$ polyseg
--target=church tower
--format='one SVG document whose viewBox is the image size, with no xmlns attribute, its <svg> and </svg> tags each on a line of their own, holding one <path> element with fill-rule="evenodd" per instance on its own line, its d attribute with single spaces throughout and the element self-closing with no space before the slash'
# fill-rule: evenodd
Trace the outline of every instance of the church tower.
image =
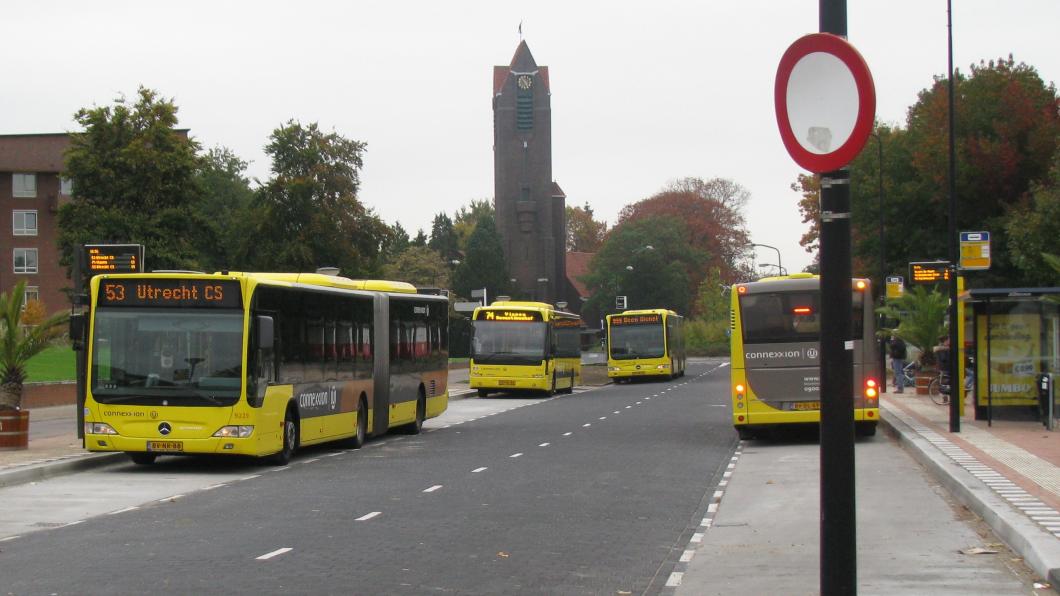
<svg viewBox="0 0 1060 596">
<path fill-rule="evenodd" d="M 565 262 L 565 195 L 552 178 L 551 149 L 551 117 L 548 66 L 537 66 L 526 42 L 521 41 L 509 66 L 494 66 L 493 89 L 495 184 L 494 197 L 497 223 L 510 275 L 513 279 L 513 296 L 553 303 L 567 298 L 568 290 Z"/>
</svg>

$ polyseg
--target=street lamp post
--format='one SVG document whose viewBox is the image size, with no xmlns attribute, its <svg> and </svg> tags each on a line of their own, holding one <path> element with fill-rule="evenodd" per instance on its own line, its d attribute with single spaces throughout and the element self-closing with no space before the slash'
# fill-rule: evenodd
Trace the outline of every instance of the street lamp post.
<svg viewBox="0 0 1060 596">
<path fill-rule="evenodd" d="M 756 243 L 749 243 L 748 246 L 755 247 L 759 247 L 768 248 L 773 250 L 777 252 L 778 259 L 777 264 L 778 269 L 781 275 L 786 275 L 786 270 L 783 268 L 781 260 L 781 254 L 778 248 L 768 245 Z"/>
<path fill-rule="evenodd" d="M 885 241 L 885 226 L 883 180 L 883 151 L 882 140 L 878 131 L 870 134 L 877 141 L 878 151 L 878 194 L 879 216 L 879 282 L 877 288 L 877 294 L 880 306 L 883 306 L 885 298 L 886 276 Z M 886 391 L 886 378 L 887 374 L 886 363 L 887 359 L 886 352 L 887 339 L 882 337 L 879 341 L 878 375 L 881 391 Z"/>
</svg>

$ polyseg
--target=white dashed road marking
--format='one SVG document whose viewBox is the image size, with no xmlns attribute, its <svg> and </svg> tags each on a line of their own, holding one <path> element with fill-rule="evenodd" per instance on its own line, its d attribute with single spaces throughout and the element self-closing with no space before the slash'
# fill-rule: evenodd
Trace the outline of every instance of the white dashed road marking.
<svg viewBox="0 0 1060 596">
<path fill-rule="evenodd" d="M 284 547 L 263 555 L 255 558 L 258 560 L 267 560 L 286 553 L 292 551 L 293 549 L 289 547 Z"/>
<path fill-rule="evenodd" d="M 480 467 L 473 470 L 472 469 L 472 473 L 479 473 L 484 471 L 488 469 L 487 467 Z"/>
<path fill-rule="evenodd" d="M 355 521 L 366 521 L 374 518 L 380 515 L 383 512 L 375 511 L 377 512 L 372 512 L 361 517 L 356 519 Z"/>
<path fill-rule="evenodd" d="M 422 492 L 426 493 L 430 493 L 438 490 L 444 486 L 442 485 L 434 485 L 422 491 Z"/>
</svg>

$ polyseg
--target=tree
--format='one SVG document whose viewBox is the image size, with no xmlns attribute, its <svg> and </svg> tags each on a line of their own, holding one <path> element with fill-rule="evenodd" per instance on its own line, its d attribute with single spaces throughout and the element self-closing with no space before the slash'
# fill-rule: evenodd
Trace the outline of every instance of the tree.
<svg viewBox="0 0 1060 596">
<path fill-rule="evenodd" d="M 802 219 L 802 224 L 809 224 L 809 230 L 800 237 L 799 243 L 807 252 L 816 254 L 819 248 L 820 224 L 820 182 L 818 176 L 811 174 L 798 174 L 796 182 L 791 184 L 791 189 L 801 195 L 798 206 Z"/>
<path fill-rule="evenodd" d="M 469 239 L 464 258 L 454 271 L 452 287 L 458 296 L 469 297 L 471 290 L 486 288 L 488 296 L 495 296 L 506 293 L 509 287 L 509 279 L 500 236 L 496 229 L 495 219 L 489 214 L 481 217 Z"/>
<path fill-rule="evenodd" d="M 272 160 L 272 176 L 258 192 L 255 200 L 256 232 L 246 239 L 242 252 L 246 259 L 262 269 L 301 271 L 312 271 L 321 266 L 337 266 L 348 277 L 371 276 L 380 272 L 382 248 L 389 238 L 390 228 L 358 200 L 359 176 L 365 144 L 345 138 L 335 132 L 325 133 L 314 123 L 303 125 L 292 120 L 272 132 L 265 150 Z"/>
<path fill-rule="evenodd" d="M 883 336 L 894 333 L 908 344 L 917 347 L 921 353 L 921 364 L 934 364 L 932 349 L 938 339 L 945 331 L 945 319 L 948 301 L 947 296 L 933 288 L 922 286 L 914 286 L 897 298 L 888 299 L 885 305 L 877 309 L 877 313 L 894 320 L 898 320 L 899 324 L 895 329 L 883 328 L 878 332 Z"/>
<path fill-rule="evenodd" d="M 487 198 L 480 200 L 473 200 L 466 206 L 460 208 L 456 213 L 453 219 L 453 224 L 454 232 L 457 238 L 458 249 L 461 253 L 466 252 L 469 238 L 479 220 L 483 217 L 487 215 L 495 218 L 493 202 Z"/>
<path fill-rule="evenodd" d="M 1010 58 L 972 65 L 968 76 L 958 73 L 955 79 L 956 198 L 959 230 L 990 230 L 994 247 L 992 269 L 967 278 L 972 286 L 1015 286 L 1032 284 L 1038 271 L 1035 257 L 1019 256 L 1007 238 L 1016 225 L 1010 216 L 1026 205 L 1036 184 L 1045 180 L 1060 140 L 1060 103 L 1054 86 L 1045 84 L 1033 68 Z M 910 108 L 904 128 L 879 126 L 875 130 L 883 151 L 883 213 L 887 239 L 885 268 L 888 273 L 904 272 L 909 261 L 947 258 L 948 170 L 948 92 L 946 80 L 940 77 L 919 94 L 918 101 Z M 851 163 L 852 246 L 855 276 L 879 275 L 880 167 L 879 148 L 871 145 Z M 810 235 L 815 236 L 817 213 L 804 209 L 804 216 L 811 224 Z"/>
<path fill-rule="evenodd" d="M 429 287 L 448 288 L 450 280 L 448 263 L 434 250 L 430 248 L 413 246 L 399 254 L 394 260 L 383 267 L 383 274 L 386 279 L 408 282 L 419 287 Z"/>
<path fill-rule="evenodd" d="M 400 222 L 396 222 L 390 229 L 388 239 L 383 248 L 383 260 L 388 263 L 392 262 L 406 250 L 411 246 L 411 241 L 407 231 L 403 227 Z"/>
<path fill-rule="evenodd" d="M 107 242 L 132 242 L 144 244 L 148 260 L 155 269 L 196 269 L 201 267 L 199 248 L 212 239 L 199 208 L 201 191 L 197 174 L 201 166 L 197 143 L 178 130 L 177 108 L 172 101 L 162 98 L 154 91 L 140 87 L 134 104 L 128 104 L 123 96 L 116 99 L 114 105 L 80 109 L 74 117 L 85 130 L 71 134 L 71 144 L 65 155 L 64 175 L 73 181 L 73 200 L 60 208 L 58 215 L 58 240 L 62 253 L 62 263 L 69 266 L 75 244 Z"/>
<path fill-rule="evenodd" d="M 432 224 L 431 234 L 427 246 L 435 251 L 447 262 L 457 259 L 460 255 L 457 239 L 455 234 L 453 222 L 448 215 L 443 212 L 435 215 Z"/>
<path fill-rule="evenodd" d="M 1060 238 L 1060 149 L 1054 156 L 1053 163 L 1048 180 L 1032 187 L 1030 200 L 1013 209 L 1006 224 L 1006 231 L 1009 237 L 1008 246 L 1014 265 L 1023 272 L 1024 279 L 1032 286 L 1053 286 L 1060 285 L 1060 275 L 1049 262 L 1047 252 L 1056 250 L 1057 239 Z"/>
<path fill-rule="evenodd" d="M 570 252 L 585 252 L 592 253 L 598 251 L 607 234 L 607 222 L 595 221 L 593 209 L 587 203 L 582 207 L 566 206 L 566 249 Z"/>
<path fill-rule="evenodd" d="M 251 188 L 246 173 L 248 163 L 237 156 L 228 148 L 218 146 L 209 150 L 203 158 L 197 176 L 202 193 L 198 208 L 209 231 L 206 243 L 199 247 L 206 270 L 237 269 L 245 268 L 238 258 L 241 245 L 252 232 L 250 225 L 254 192 Z"/>
<path fill-rule="evenodd" d="M 20 280 L 9 293 L 0 294 L 0 409 L 21 409 L 22 403 L 23 386 L 26 379 L 26 365 L 29 360 L 53 342 L 56 330 L 68 321 L 69 313 L 62 311 L 45 318 L 33 326 L 20 325 L 26 284 L 26 280 Z"/>
<path fill-rule="evenodd" d="M 583 310 L 601 313 L 613 310 L 616 295 L 627 295 L 629 308 L 670 308 L 681 314 L 689 313 L 693 295 L 689 281 L 689 271 L 706 268 L 708 259 L 705 253 L 689 244 L 684 222 L 674 217 L 653 217 L 628 221 L 614 228 L 603 245 L 590 262 L 589 271 L 583 280 L 592 293 Z"/>
<path fill-rule="evenodd" d="M 411 241 L 411 246 L 427 246 L 428 242 L 428 238 L 426 234 L 422 228 L 418 230 L 416 237 Z"/>
<path fill-rule="evenodd" d="M 718 178 L 705 181 L 698 178 L 685 178 L 672 183 L 661 192 L 649 198 L 626 206 L 620 213 L 616 228 L 628 222 L 657 217 L 670 217 L 681 221 L 685 243 L 706 259 L 705 263 L 685 270 L 689 281 L 688 296 L 694 295 L 705 275 L 706 267 L 716 267 L 725 281 L 731 283 L 739 278 L 739 261 L 745 253 L 749 239 L 742 210 L 751 195 L 741 186 L 729 180 Z"/>
</svg>

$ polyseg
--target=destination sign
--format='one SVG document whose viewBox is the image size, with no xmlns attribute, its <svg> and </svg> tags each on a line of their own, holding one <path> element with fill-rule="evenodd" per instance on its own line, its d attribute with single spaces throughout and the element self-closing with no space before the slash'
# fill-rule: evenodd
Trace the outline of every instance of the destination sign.
<svg viewBox="0 0 1060 596">
<path fill-rule="evenodd" d="M 185 279 L 105 279 L 100 281 L 96 305 L 103 306 L 153 307 L 178 308 L 241 308 L 242 300 L 239 283 L 231 280 Z"/>
<path fill-rule="evenodd" d="M 612 316 L 610 320 L 613 326 L 634 325 L 661 324 L 663 318 L 658 314 L 646 314 L 644 315 L 628 315 Z"/>
<path fill-rule="evenodd" d="M 931 262 L 909 262 L 909 279 L 912 284 L 933 284 L 941 282 L 947 282 L 950 280 L 949 261 L 933 261 Z"/>
<path fill-rule="evenodd" d="M 85 245 L 87 271 L 89 276 L 106 273 L 138 273 L 143 271 L 143 246 L 136 244 L 116 244 L 112 245 Z"/>
<path fill-rule="evenodd" d="M 479 311 L 474 320 L 479 320 L 505 322 L 539 322 L 543 320 L 541 313 L 534 311 L 510 310 L 486 310 Z"/>
<path fill-rule="evenodd" d="M 581 324 L 581 319 L 554 319 L 554 328 L 580 328 Z"/>
</svg>

